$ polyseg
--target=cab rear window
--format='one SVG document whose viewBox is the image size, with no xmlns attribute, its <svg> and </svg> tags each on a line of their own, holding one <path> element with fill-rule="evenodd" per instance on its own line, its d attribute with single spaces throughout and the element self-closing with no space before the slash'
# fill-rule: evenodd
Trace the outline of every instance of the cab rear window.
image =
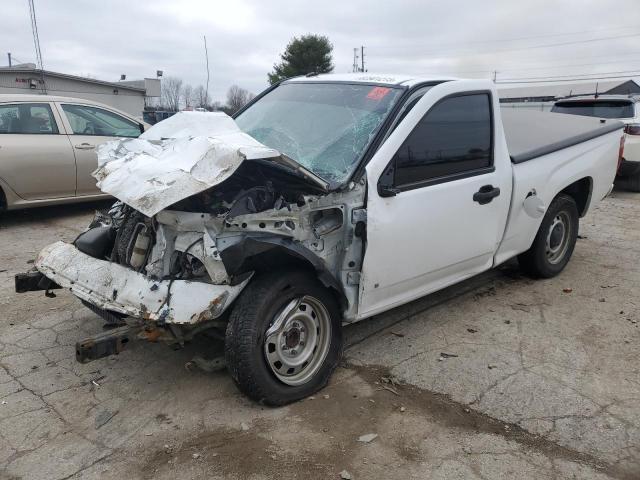
<svg viewBox="0 0 640 480">
<path fill-rule="evenodd" d="M 577 101 L 557 102 L 552 108 L 551 112 L 612 119 L 625 118 L 630 118 L 634 117 L 634 109 L 633 102 L 627 101 L 614 101 L 597 100 L 593 101 Z"/>
</svg>

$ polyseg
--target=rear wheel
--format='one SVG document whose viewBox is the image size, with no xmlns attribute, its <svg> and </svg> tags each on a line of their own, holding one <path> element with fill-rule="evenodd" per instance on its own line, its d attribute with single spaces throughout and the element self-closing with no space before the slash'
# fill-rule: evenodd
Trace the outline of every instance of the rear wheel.
<svg viewBox="0 0 640 480">
<path fill-rule="evenodd" d="M 568 195 L 560 194 L 552 202 L 544 217 L 533 243 L 529 250 L 518 256 L 518 260 L 521 267 L 525 272 L 535 277 L 550 278 L 560 273 L 564 268 L 570 259 L 574 249 L 578 233 L 579 223 L 579 215 L 575 200 Z"/>
<path fill-rule="evenodd" d="M 634 192 L 640 192 L 640 172 L 636 174 L 631 176 L 626 179 L 626 184 L 629 190 L 633 191 Z"/>
<path fill-rule="evenodd" d="M 287 271 L 263 275 L 253 280 L 238 299 L 230 315 L 225 342 L 225 355 L 231 376 L 241 391 L 254 400 L 269 405 L 283 405 L 300 399 L 312 394 L 325 386 L 340 360 L 342 353 L 342 334 L 340 309 L 332 293 L 324 287 L 311 275 L 302 271 Z"/>
</svg>

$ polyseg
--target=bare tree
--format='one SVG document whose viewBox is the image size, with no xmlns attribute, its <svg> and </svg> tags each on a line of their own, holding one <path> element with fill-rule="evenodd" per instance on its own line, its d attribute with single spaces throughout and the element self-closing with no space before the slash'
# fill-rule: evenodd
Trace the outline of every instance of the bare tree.
<svg viewBox="0 0 640 480">
<path fill-rule="evenodd" d="M 169 111 L 178 111 L 182 94 L 182 88 L 183 80 L 176 77 L 166 77 L 162 79 L 161 90 L 162 107 Z"/>
<path fill-rule="evenodd" d="M 227 101 L 226 106 L 228 111 L 232 114 L 236 112 L 251 100 L 255 95 L 244 89 L 236 85 L 232 85 L 227 92 Z"/>
<path fill-rule="evenodd" d="M 210 99 L 205 89 L 202 85 L 198 85 L 193 92 L 193 99 L 194 107 L 203 108 L 208 108 L 210 105 Z"/>
<path fill-rule="evenodd" d="M 185 108 L 187 108 L 191 106 L 193 106 L 194 95 L 193 94 L 193 88 L 190 84 L 186 84 L 183 89 L 182 93 L 182 97 Z"/>
</svg>

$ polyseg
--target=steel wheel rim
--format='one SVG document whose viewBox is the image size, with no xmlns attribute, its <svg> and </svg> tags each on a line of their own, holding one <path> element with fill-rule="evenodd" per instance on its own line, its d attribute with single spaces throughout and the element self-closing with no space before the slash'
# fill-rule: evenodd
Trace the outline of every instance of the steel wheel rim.
<svg viewBox="0 0 640 480">
<path fill-rule="evenodd" d="M 551 264 L 557 264 L 562 261 L 569 247 L 569 241 L 571 234 L 571 224 L 569 216 L 566 212 L 559 212 L 554 218 L 548 230 L 545 245 L 545 251 L 547 259 Z"/>
<path fill-rule="evenodd" d="M 264 353 L 266 361 L 275 377 L 284 384 L 292 386 L 298 386 L 307 383 L 320 369 L 329 351 L 331 336 L 331 321 L 329 312 L 322 302 L 312 296 L 302 296 L 291 301 L 278 313 L 265 334 Z"/>
</svg>

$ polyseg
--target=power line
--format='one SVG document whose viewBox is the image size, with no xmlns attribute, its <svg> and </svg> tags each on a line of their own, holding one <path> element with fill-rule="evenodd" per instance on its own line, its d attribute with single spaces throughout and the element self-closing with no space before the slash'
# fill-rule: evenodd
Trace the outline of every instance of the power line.
<svg viewBox="0 0 640 480">
<path fill-rule="evenodd" d="M 630 26 L 610 27 L 605 27 L 588 30 L 569 32 L 537 35 L 521 37 L 515 37 L 491 40 L 479 40 L 471 42 L 460 42 L 438 43 L 438 47 L 445 46 L 474 46 L 480 43 L 500 43 L 532 39 L 541 38 L 548 38 L 553 37 L 586 34 L 592 34 L 596 31 L 611 30 L 617 30 L 637 28 L 637 25 L 628 25 Z"/>
<path fill-rule="evenodd" d="M 41 72 L 41 86 L 43 93 L 46 93 L 46 87 L 45 83 L 43 62 L 41 52 L 38 32 L 36 16 L 34 2 L 33 0 L 28 0 L 29 9 L 33 36 L 36 56 L 37 64 Z"/>
<path fill-rule="evenodd" d="M 575 78 L 559 80 L 555 79 L 539 80 L 514 79 L 502 80 L 495 83 L 497 84 L 503 84 L 526 83 L 553 83 L 574 81 L 595 80 L 613 79 L 630 78 L 634 78 L 640 76 L 640 71 L 634 75 L 620 75 L 599 77 L 581 78 Z"/>
<path fill-rule="evenodd" d="M 636 76 L 640 74 L 640 70 L 628 70 L 626 71 L 602 72 L 601 73 L 585 74 L 564 75 L 556 76 L 532 77 L 523 77 L 519 79 L 504 79 L 504 81 L 514 81 L 516 80 L 526 82 L 530 80 L 545 80 L 553 78 L 556 79 L 563 79 L 567 78 L 572 79 L 577 79 L 574 77 L 584 77 L 596 75 L 617 75 L 636 74 L 631 76 Z"/>
<path fill-rule="evenodd" d="M 590 43 L 618 39 L 636 37 L 640 36 L 640 33 L 632 33 L 634 34 L 629 34 L 605 37 L 601 37 L 588 39 L 578 40 L 563 42 L 542 44 L 529 46 L 505 48 L 482 52 L 478 51 L 473 51 L 457 53 L 453 54 L 454 57 L 459 57 L 473 55 L 486 55 L 503 52 L 539 49 L 549 48 L 561 46 Z M 436 54 L 440 57 L 446 54 L 446 52 L 438 51 L 432 51 L 430 52 L 425 52 L 427 56 L 430 55 Z M 387 49 L 392 48 L 397 49 L 397 47 L 386 47 L 377 47 L 377 49 Z"/>
<path fill-rule="evenodd" d="M 595 66 L 611 64 L 632 63 L 632 64 L 640 62 L 640 60 L 625 61 L 623 60 L 616 60 L 616 61 L 592 63 L 570 64 L 565 64 L 561 65 L 557 64 L 547 64 L 543 66 L 521 68 L 515 67 L 510 68 L 506 67 L 499 67 L 501 73 L 510 72 L 515 72 L 533 70 L 560 69 L 574 67 Z M 485 70 L 450 70 L 452 72 L 456 72 L 457 74 L 478 73 L 491 73 L 495 71 L 489 69 Z M 422 72 L 426 74 L 443 73 L 442 69 L 436 71 Z M 640 56 L 640 52 L 639 54 L 633 54 L 636 56 Z M 444 70 L 445 73 L 449 70 Z"/>
<path fill-rule="evenodd" d="M 204 37 L 204 45 L 206 61 L 207 77 L 206 87 L 205 94 L 205 103 L 207 103 L 208 105 L 209 100 L 208 95 L 210 76 L 209 63 L 208 52 L 207 47 L 206 36 L 202 36 Z"/>
</svg>

